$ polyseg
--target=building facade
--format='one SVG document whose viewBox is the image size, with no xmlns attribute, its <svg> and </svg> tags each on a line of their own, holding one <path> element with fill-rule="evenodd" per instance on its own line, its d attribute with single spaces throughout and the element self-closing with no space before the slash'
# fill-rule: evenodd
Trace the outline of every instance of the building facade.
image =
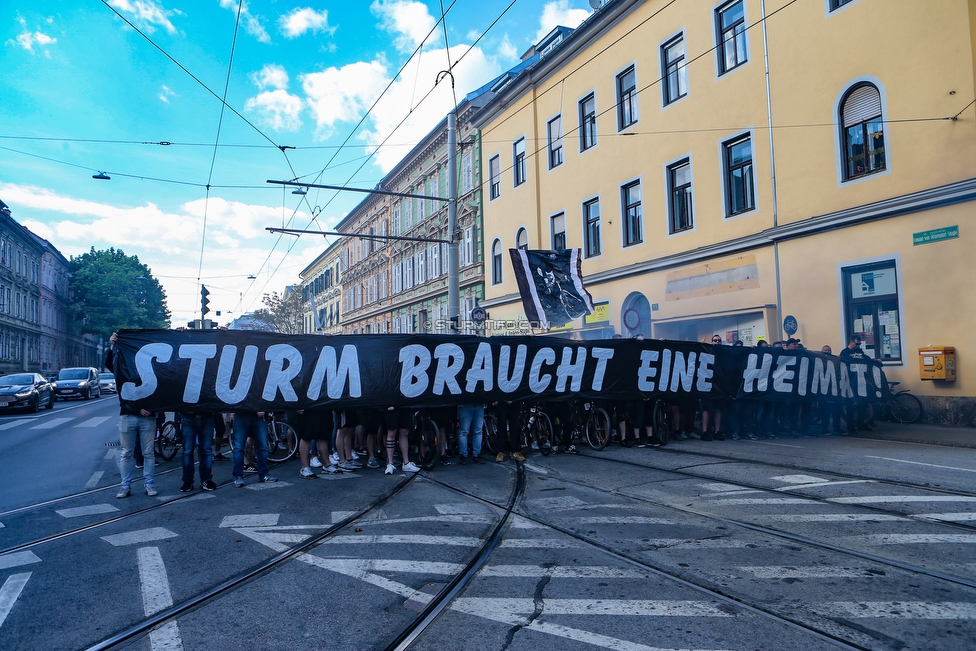
<svg viewBox="0 0 976 651">
<path fill-rule="evenodd" d="M 947 423 L 976 423 L 976 346 L 963 335 L 976 310 L 967 288 L 974 269 L 963 243 L 976 208 L 975 1 L 955 0 L 930 13 L 921 4 L 867 0 L 808 2 L 737 0 L 705 4 L 691 0 L 609 0 L 569 36 L 497 92 L 472 121 L 481 129 L 487 193 L 485 204 L 486 306 L 495 321 L 524 319 L 507 249 L 581 248 L 584 279 L 598 310 L 570 324 L 550 324 L 581 338 L 637 335 L 702 342 L 717 332 L 728 343 L 784 339 L 784 321 L 808 349 L 830 344 L 835 354 L 857 333 L 869 355 L 883 362 L 889 379 L 904 383 L 924 400 L 930 419 Z M 919 347 L 955 346 L 959 368 L 956 382 L 921 381 Z"/>
<path fill-rule="evenodd" d="M 342 242 L 338 240 L 331 245 L 300 273 L 302 298 L 304 313 L 304 333 L 337 334 L 341 333 L 340 319 L 341 315 L 341 274 L 340 253 L 342 249 Z"/>
<path fill-rule="evenodd" d="M 44 249 L 31 232 L 24 228 L 12 218 L 9 208 L 0 202 L 0 374 L 24 371 L 41 372 L 40 282 L 41 260 Z"/>
<path fill-rule="evenodd" d="M 68 262 L 64 257 L 50 242 L 34 235 L 43 250 L 40 260 L 40 342 L 40 372 L 45 375 L 52 375 L 62 368 L 70 365 L 68 361 L 69 339 L 74 339 L 69 331 L 69 309 L 70 303 L 69 282 L 70 276 Z M 76 344 L 84 345 L 83 337 Z"/>
</svg>

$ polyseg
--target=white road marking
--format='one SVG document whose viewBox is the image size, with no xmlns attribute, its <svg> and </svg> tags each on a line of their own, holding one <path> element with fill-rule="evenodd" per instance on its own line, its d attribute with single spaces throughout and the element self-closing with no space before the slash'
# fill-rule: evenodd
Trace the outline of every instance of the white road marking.
<svg viewBox="0 0 976 651">
<path fill-rule="evenodd" d="M 366 525 L 383 524 L 395 524 L 419 522 L 443 522 L 473 524 L 486 524 L 498 521 L 497 519 L 486 515 L 468 515 L 462 514 L 459 515 L 423 516 L 408 518 L 399 518 L 380 521 L 359 521 L 360 526 Z"/>
<path fill-rule="evenodd" d="M 724 483 L 707 483 L 705 484 L 699 484 L 697 487 L 716 492 L 758 492 L 753 489 Z"/>
<path fill-rule="evenodd" d="M 529 500 L 528 503 L 533 507 L 543 509 L 572 509 L 580 506 L 584 506 L 586 503 L 579 499 L 571 496 L 564 496 L 560 497 L 545 498 Z"/>
<path fill-rule="evenodd" d="M 340 522 L 343 520 L 356 514 L 356 511 L 331 511 L 331 522 L 334 523 Z"/>
<path fill-rule="evenodd" d="M 118 508 L 110 504 L 105 503 L 79 507 L 57 510 L 55 512 L 65 518 L 71 518 L 105 513 L 118 512 Z"/>
<path fill-rule="evenodd" d="M 478 575 L 482 577 L 524 577 L 533 578 L 547 576 L 554 578 L 647 578 L 649 573 L 631 569 L 624 569 L 602 566 L 559 566 L 551 568 L 544 568 L 537 565 L 496 565 L 483 568 Z"/>
<path fill-rule="evenodd" d="M 455 503 L 450 503 L 448 504 L 435 504 L 434 507 L 440 514 L 447 515 L 464 515 L 484 512 L 485 508 L 479 508 L 474 505 Z"/>
<path fill-rule="evenodd" d="M 158 547 L 146 547 L 138 549 L 139 569 L 145 616 L 150 616 L 172 606 L 173 603 L 165 568 Z M 179 630 L 176 620 L 169 620 L 150 630 L 150 642 L 152 651 L 183 651 L 183 646 Z"/>
<path fill-rule="evenodd" d="M 368 559 L 344 558 L 340 559 L 315 557 L 320 559 L 314 563 L 323 568 L 349 575 L 356 572 L 364 574 L 371 571 L 431 574 L 450 576 L 460 573 L 466 566 L 460 564 L 441 562 L 403 560 L 389 559 Z"/>
<path fill-rule="evenodd" d="M 104 471 L 95 471 L 84 487 L 86 489 L 90 489 L 95 487 L 101 479 L 104 474 Z"/>
<path fill-rule="evenodd" d="M 604 517 L 581 517 L 571 518 L 572 521 L 581 524 L 648 524 L 675 525 L 679 524 L 677 520 L 640 516 L 608 516 Z"/>
<path fill-rule="evenodd" d="M 41 562 L 41 559 L 32 552 L 28 550 L 0 555 L 0 570 Z"/>
<path fill-rule="evenodd" d="M 7 578 L 0 590 L 0 625 L 1 627 L 21 593 L 32 573 L 28 573 L 14 574 Z"/>
<path fill-rule="evenodd" d="M 774 443 L 763 441 L 756 441 L 755 443 L 777 447 L 782 447 L 798 449 L 804 449 L 803 446 L 784 444 L 778 443 Z"/>
<path fill-rule="evenodd" d="M 401 544 L 424 545 L 438 545 L 472 547 L 480 546 L 484 542 L 480 539 L 473 537 L 450 536 L 400 535 L 353 535 L 349 536 L 337 536 L 326 541 L 325 544 Z"/>
<path fill-rule="evenodd" d="M 826 479 L 818 477 L 799 474 L 801 475 L 785 475 L 772 477 L 769 479 L 785 483 L 796 484 L 819 483 L 827 481 Z"/>
<path fill-rule="evenodd" d="M 976 544 L 976 535 L 970 534 L 875 534 L 869 535 L 848 537 L 850 542 L 861 542 L 871 545 L 893 545 L 916 544 Z"/>
<path fill-rule="evenodd" d="M 247 527 L 265 527 L 278 525 L 280 514 L 249 514 L 247 515 L 239 515 L 225 516 L 218 527 L 224 528 Z"/>
<path fill-rule="evenodd" d="M 804 498 L 732 498 L 726 499 L 709 500 L 708 504 L 713 505 L 779 505 L 796 504 L 815 505 L 818 503 L 812 499 Z"/>
<path fill-rule="evenodd" d="M 92 428 L 96 427 L 109 420 L 110 420 L 110 417 L 94 417 L 85 421 L 73 426 L 79 428 Z"/>
<path fill-rule="evenodd" d="M 902 463 L 915 465 L 919 465 L 967 472 L 972 472 L 976 473 L 976 469 L 962 468 L 943 465 L 935 464 L 891 458 L 875 456 L 867 456 L 866 458 L 876 459 Z"/>
<path fill-rule="evenodd" d="M 0 529 L 5 528 L 5 526 L 1 521 L 0 524 Z"/>
<path fill-rule="evenodd" d="M 102 537 L 103 540 L 114 546 L 122 546 L 172 538 L 178 536 L 178 534 L 161 527 L 147 529 L 134 531 Z"/>
<path fill-rule="evenodd" d="M 773 489 L 779 492 L 820 487 L 829 486 L 835 486 L 849 484 L 874 483 L 876 482 L 873 480 L 847 480 L 843 481 L 827 481 L 815 483 L 801 484 L 786 486 Z"/>
<path fill-rule="evenodd" d="M 938 513 L 916 514 L 916 517 L 921 517 L 945 521 L 953 522 L 976 521 L 976 512 L 958 512 L 956 513 Z"/>
<path fill-rule="evenodd" d="M 67 418 L 55 418 L 41 423 L 30 428 L 30 430 L 49 430 L 74 420 L 74 419 L 69 417 Z"/>
<path fill-rule="evenodd" d="M 705 548 L 722 549 L 731 549 L 753 547 L 760 548 L 765 546 L 743 540 L 738 540 L 722 537 L 718 538 L 698 539 L 665 538 L 657 539 L 640 539 L 639 541 L 642 546 L 648 545 L 654 547 L 677 547 L 705 549 Z"/>
<path fill-rule="evenodd" d="M 263 490 L 286 487 L 291 485 L 290 483 L 281 481 L 265 483 L 258 483 L 250 484 L 245 486 L 246 489 L 255 490 Z"/>
<path fill-rule="evenodd" d="M 876 514 L 778 514 L 774 515 L 765 515 L 760 517 L 764 520 L 780 522 L 837 522 L 910 521 L 911 518 L 900 516 Z"/>
<path fill-rule="evenodd" d="M 972 502 L 976 501 L 976 497 L 944 495 L 922 495 L 900 496 L 894 495 L 888 496 L 882 495 L 880 496 L 863 496 L 849 497 L 829 498 L 825 501 L 842 504 L 863 504 L 886 503 L 932 502 Z"/>
<path fill-rule="evenodd" d="M 517 538 L 513 539 L 506 539 L 501 542 L 500 547 L 507 548 L 536 549 L 554 549 L 573 548 L 579 546 L 573 541 L 554 539 L 548 539 Z"/>
<path fill-rule="evenodd" d="M 546 598 L 544 604 L 544 614 L 549 615 L 601 615 L 688 617 L 734 617 L 706 602 L 700 601 L 630 600 L 596 599 L 556 599 Z M 535 601 L 531 598 L 509 598 L 461 597 L 451 604 L 453 608 L 472 614 L 487 613 L 490 619 L 494 615 L 511 615 L 520 614 L 531 615 L 535 610 Z"/>
<path fill-rule="evenodd" d="M 760 579 L 815 578 L 860 578 L 878 576 L 864 570 L 836 567 L 803 567 L 781 566 L 739 566 L 738 570 L 749 573 Z"/>
<path fill-rule="evenodd" d="M 511 527 L 514 529 L 544 529 L 545 527 L 520 516 L 514 516 L 512 520 Z"/>
<path fill-rule="evenodd" d="M 110 460 L 116 458 L 121 455 L 121 449 L 118 447 L 111 447 L 106 453 L 104 460 Z"/>
<path fill-rule="evenodd" d="M 22 425 L 33 422 L 33 419 L 20 419 L 9 422 L 0 425 L 0 430 L 5 430 L 13 428 Z"/>
<path fill-rule="evenodd" d="M 814 605 L 812 609 L 821 614 L 855 619 L 871 618 L 898 619 L 959 620 L 976 619 L 976 603 L 968 602 L 833 602 Z"/>
<path fill-rule="evenodd" d="M 182 504 L 191 501 L 197 501 L 207 499 L 211 499 L 217 497 L 211 492 L 200 492 L 188 497 L 184 497 L 178 494 L 168 495 L 161 495 L 156 497 L 156 500 L 162 502 L 168 502 L 180 499 Z"/>
</svg>

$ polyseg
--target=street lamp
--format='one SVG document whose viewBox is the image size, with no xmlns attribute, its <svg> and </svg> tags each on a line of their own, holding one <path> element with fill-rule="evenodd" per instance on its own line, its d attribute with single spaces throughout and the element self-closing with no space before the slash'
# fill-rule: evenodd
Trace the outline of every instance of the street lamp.
<svg viewBox="0 0 976 651">
<path fill-rule="evenodd" d="M 111 177 L 107 174 L 103 172 L 99 171 L 97 174 L 93 175 L 92 176 L 93 179 L 100 180 L 111 180 Z"/>
</svg>

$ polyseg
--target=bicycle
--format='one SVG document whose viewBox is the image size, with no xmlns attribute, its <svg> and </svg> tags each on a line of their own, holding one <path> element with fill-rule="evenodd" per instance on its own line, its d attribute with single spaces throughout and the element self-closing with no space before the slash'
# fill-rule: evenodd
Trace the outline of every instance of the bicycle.
<svg viewBox="0 0 976 651">
<path fill-rule="evenodd" d="M 171 461 L 176 455 L 179 448 L 182 447 L 182 436 L 179 428 L 174 421 L 157 421 L 157 426 L 154 443 L 156 454 L 166 461 Z"/>
<path fill-rule="evenodd" d="M 917 397 L 911 394 L 909 389 L 895 391 L 895 387 L 901 382 L 889 382 L 884 401 L 885 416 L 890 420 L 906 424 L 915 423 L 921 418 L 923 411 L 922 403 Z"/>
<path fill-rule="evenodd" d="M 609 441 L 611 433 L 610 418 L 607 412 L 603 409 L 594 405 L 592 401 L 587 400 L 581 402 L 571 401 L 568 411 L 568 422 L 562 425 L 559 444 L 568 449 L 576 439 L 585 440 L 590 447 L 595 450 L 602 450 Z"/>
<path fill-rule="evenodd" d="M 657 443 L 664 447 L 670 440 L 672 405 L 664 399 L 657 399 L 654 403 L 651 422 L 652 430 L 652 434 Z"/>
<path fill-rule="evenodd" d="M 420 466 L 425 470 L 431 470 L 436 464 L 439 458 L 439 427 L 422 409 L 414 412 L 413 417 L 413 427 L 410 435 L 411 449 L 416 453 Z"/>
<path fill-rule="evenodd" d="M 293 428 L 287 423 L 278 419 L 277 414 L 271 412 L 265 415 L 268 426 L 267 446 L 269 462 L 281 463 L 290 460 L 297 452 L 299 437 Z"/>
<path fill-rule="evenodd" d="M 541 452 L 545 457 L 553 452 L 552 441 L 552 422 L 538 403 L 525 403 L 521 415 L 521 422 L 522 448 L 530 447 Z"/>
</svg>

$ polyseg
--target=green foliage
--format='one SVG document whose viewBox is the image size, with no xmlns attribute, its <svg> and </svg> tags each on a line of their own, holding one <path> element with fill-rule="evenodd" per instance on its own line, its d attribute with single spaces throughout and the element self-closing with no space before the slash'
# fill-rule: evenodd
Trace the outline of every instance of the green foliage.
<svg viewBox="0 0 976 651">
<path fill-rule="evenodd" d="M 140 262 L 137 256 L 126 256 L 123 251 L 114 249 L 96 251 L 93 246 L 90 252 L 70 259 L 72 303 L 72 320 L 83 332 L 98 335 L 107 340 L 112 332 L 122 328 L 168 328 L 170 314 L 166 304 L 165 292 L 157 279 L 153 278 L 148 267 Z"/>
<path fill-rule="evenodd" d="M 275 332 L 286 334 L 303 334 L 304 316 L 300 292 L 287 291 L 279 296 L 277 292 L 265 294 L 262 301 L 266 308 L 254 312 L 254 319 L 270 325 Z"/>
</svg>

